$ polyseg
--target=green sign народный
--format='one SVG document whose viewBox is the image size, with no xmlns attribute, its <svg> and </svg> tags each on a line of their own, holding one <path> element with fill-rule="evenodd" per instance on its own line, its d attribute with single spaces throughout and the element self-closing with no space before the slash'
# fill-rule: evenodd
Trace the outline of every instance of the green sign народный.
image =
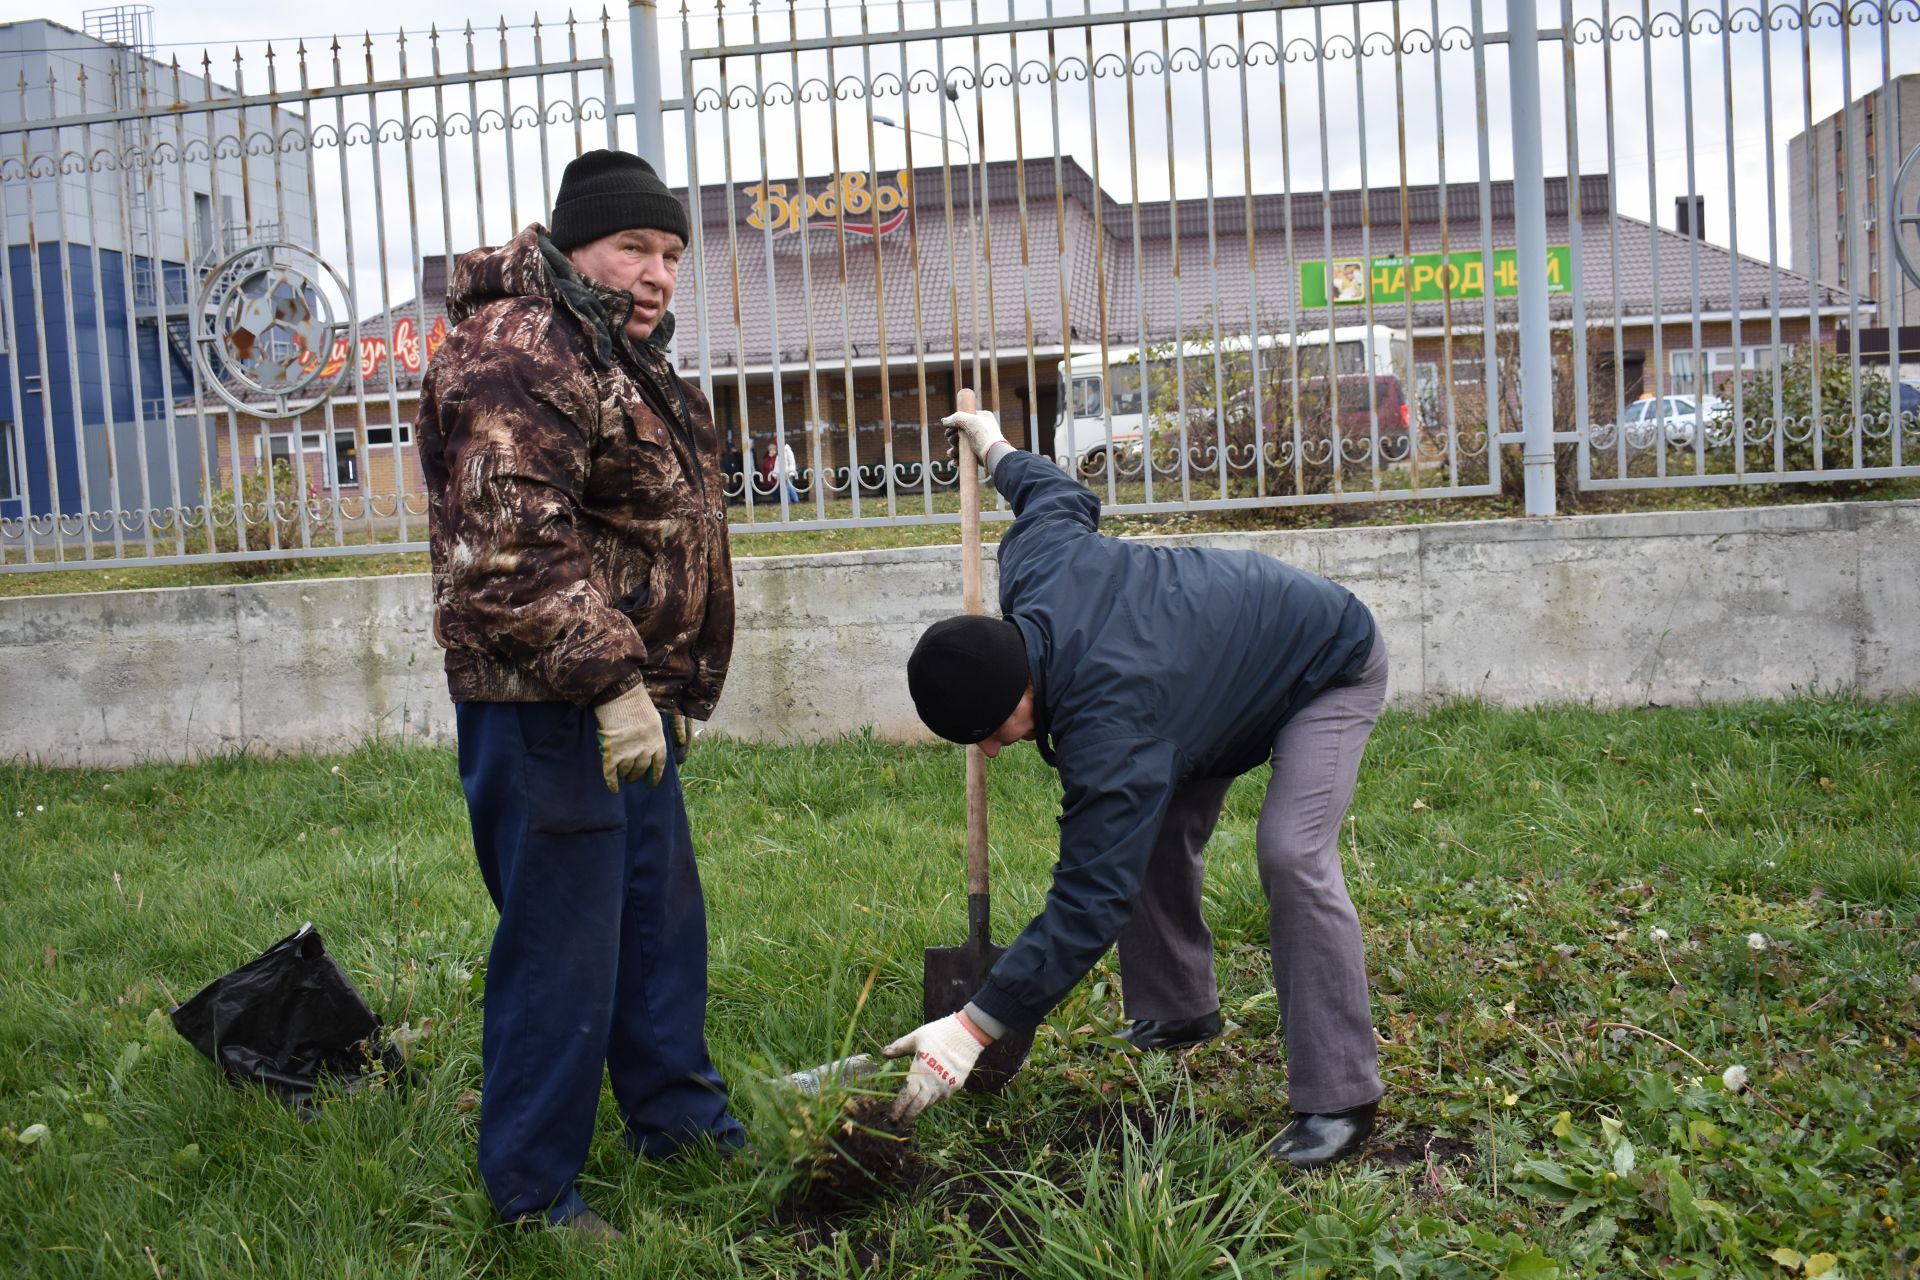
<svg viewBox="0 0 1920 1280">
<path fill-rule="evenodd" d="M 1370 271 L 1366 260 L 1357 258 L 1301 262 L 1300 295 L 1305 308 L 1372 303 L 1376 305 L 1482 299 L 1485 295 L 1486 255 L 1477 250 L 1444 255 L 1437 253 L 1372 258 Z M 1495 297 L 1517 296 L 1519 279 L 1516 249 L 1493 250 L 1491 266 Z M 1547 250 L 1546 272 L 1548 293 L 1562 293 L 1571 291 L 1570 246 L 1554 246 Z"/>
</svg>

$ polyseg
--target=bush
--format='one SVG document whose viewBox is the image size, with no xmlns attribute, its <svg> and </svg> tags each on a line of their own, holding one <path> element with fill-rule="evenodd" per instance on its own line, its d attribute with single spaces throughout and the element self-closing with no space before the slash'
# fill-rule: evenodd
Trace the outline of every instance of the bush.
<svg viewBox="0 0 1920 1280">
<path fill-rule="evenodd" d="M 1859 370 L 1860 417 L 1856 420 L 1852 409 L 1857 380 L 1851 360 L 1830 347 L 1801 344 L 1785 362 L 1744 376 L 1740 389 L 1747 453 L 1765 452 L 1759 468 L 1771 470 L 1775 431 L 1785 426 L 1782 471 L 1828 470 L 1854 467 L 1854 440 L 1859 434 L 1862 466 L 1891 466 L 1892 384 L 1883 371 L 1864 367 Z M 1730 388 L 1711 428 L 1722 438 L 1731 439 L 1735 404 Z M 1814 431 L 1815 390 L 1818 394 L 1820 431 Z M 1783 423 L 1774 419 L 1776 388 L 1779 395 Z"/>
<path fill-rule="evenodd" d="M 222 473 L 218 495 L 210 503 L 215 521 L 215 550 L 222 552 L 242 551 L 241 530 L 245 533 L 245 550 L 256 551 L 273 547 L 286 548 L 300 546 L 303 519 L 310 536 L 320 528 L 320 522 L 301 497 L 290 462 L 276 458 L 268 473 L 241 473 L 239 511 L 231 510 L 233 490 L 230 474 Z M 238 561 L 234 570 L 241 578 L 277 572 L 274 561 Z"/>
</svg>

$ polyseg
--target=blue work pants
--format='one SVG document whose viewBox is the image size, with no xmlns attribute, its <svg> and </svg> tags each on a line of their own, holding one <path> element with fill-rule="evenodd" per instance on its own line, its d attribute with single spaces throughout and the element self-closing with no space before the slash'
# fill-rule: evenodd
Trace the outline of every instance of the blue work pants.
<svg viewBox="0 0 1920 1280">
<path fill-rule="evenodd" d="M 506 1220 L 539 1213 L 558 1223 L 585 1209 L 575 1182 L 588 1153 L 605 1068 L 632 1147 L 643 1156 L 665 1158 L 706 1137 L 727 1148 L 742 1145 L 745 1133 L 728 1111 L 725 1087 L 709 1056 L 704 1033 L 707 949 L 704 905 L 679 780 L 671 760 L 659 786 L 625 782 L 616 796 L 603 782 L 596 720 L 591 710 L 562 703 L 467 703 L 456 706 L 460 772 L 482 876 L 500 915 L 485 976 L 479 1166 L 491 1199 Z"/>
</svg>

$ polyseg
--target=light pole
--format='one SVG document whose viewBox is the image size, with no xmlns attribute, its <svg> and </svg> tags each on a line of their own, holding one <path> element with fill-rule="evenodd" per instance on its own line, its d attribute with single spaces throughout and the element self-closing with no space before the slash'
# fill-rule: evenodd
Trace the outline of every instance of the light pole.
<svg viewBox="0 0 1920 1280">
<path fill-rule="evenodd" d="M 981 385 L 980 346 L 979 256 L 978 245 L 979 231 L 974 192 L 978 171 L 965 127 L 964 117 L 955 105 L 955 115 L 961 134 L 959 141 L 967 160 L 968 177 L 967 188 L 969 236 L 969 285 L 971 320 L 972 380 L 976 394 L 984 394 Z M 910 129 L 888 116 L 874 115 L 874 122 L 894 129 L 940 140 L 945 145 L 954 139 L 920 129 Z M 957 104 L 957 89 L 950 81 L 944 89 L 947 100 Z"/>
</svg>

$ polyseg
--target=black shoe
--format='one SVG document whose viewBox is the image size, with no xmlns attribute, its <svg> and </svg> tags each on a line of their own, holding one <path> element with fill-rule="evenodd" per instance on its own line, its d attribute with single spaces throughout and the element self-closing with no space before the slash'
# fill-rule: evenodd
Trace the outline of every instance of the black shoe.
<svg viewBox="0 0 1920 1280">
<path fill-rule="evenodd" d="M 1369 1103 L 1359 1107 L 1333 1114 L 1297 1113 L 1265 1150 L 1266 1157 L 1300 1170 L 1316 1169 L 1347 1158 L 1361 1149 L 1372 1133 L 1377 1103 Z"/>
<path fill-rule="evenodd" d="M 1138 1051 L 1185 1048 L 1203 1043 L 1219 1036 L 1223 1028 L 1221 1014 L 1216 1010 L 1188 1020 L 1137 1020 L 1117 1036 Z"/>
</svg>

